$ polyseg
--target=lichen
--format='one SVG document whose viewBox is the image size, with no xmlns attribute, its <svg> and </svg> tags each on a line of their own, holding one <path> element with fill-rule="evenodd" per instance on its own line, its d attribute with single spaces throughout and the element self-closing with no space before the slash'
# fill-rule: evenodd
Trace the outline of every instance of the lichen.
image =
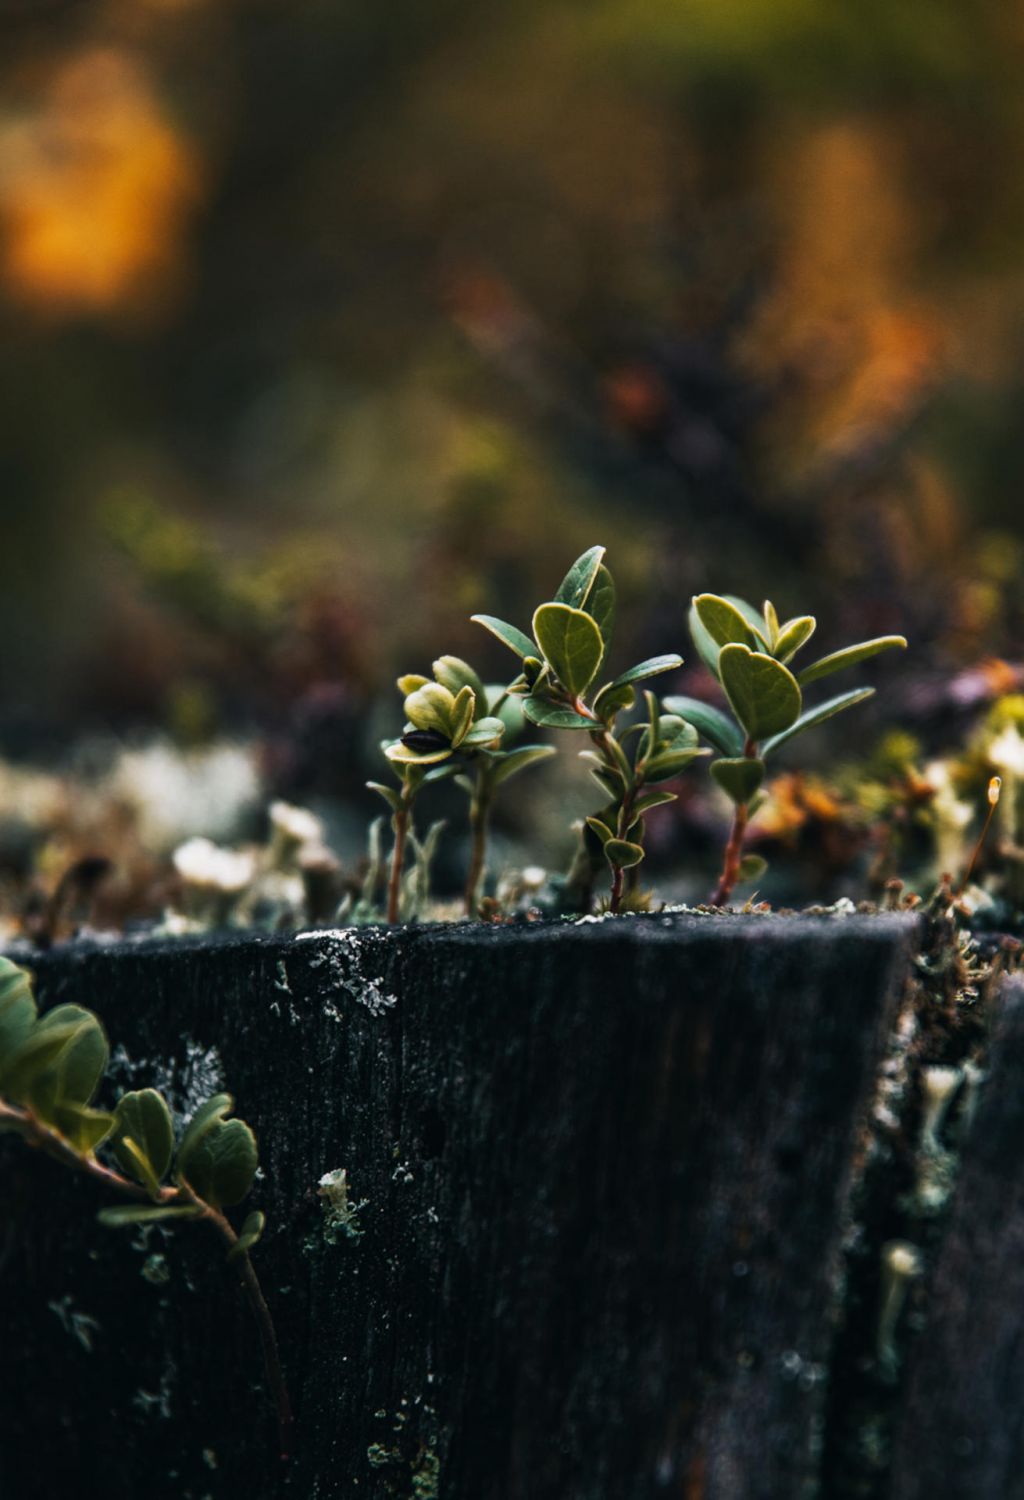
<svg viewBox="0 0 1024 1500">
<path fill-rule="evenodd" d="M 322 1201 L 323 1215 L 322 1231 L 324 1240 L 331 1245 L 336 1245 L 343 1239 L 355 1242 L 362 1238 L 364 1232 L 359 1223 L 358 1216 L 369 1200 L 352 1203 L 349 1197 L 349 1187 L 346 1168 L 338 1168 L 323 1174 L 319 1181 L 317 1192 Z"/>
<path fill-rule="evenodd" d="M 440 1479 L 441 1467 L 440 1458 L 432 1448 L 427 1448 L 421 1455 L 413 1469 L 412 1480 L 412 1495 L 415 1500 L 438 1500 L 440 1492 Z"/>
<path fill-rule="evenodd" d="M 49 1302 L 48 1307 L 59 1319 L 66 1332 L 73 1336 L 85 1351 L 91 1353 L 93 1349 L 93 1335 L 101 1326 L 98 1320 L 88 1314 L 74 1310 L 72 1297 L 68 1294 L 59 1300 Z"/>
<path fill-rule="evenodd" d="M 322 951 L 309 961 L 312 968 L 325 968 L 332 985 L 376 1016 L 382 1015 L 397 1005 L 397 997 L 384 991 L 376 979 L 364 971 L 363 960 L 367 948 L 387 941 L 385 936 L 370 929 L 339 929 L 315 930 L 298 934 L 296 941 L 313 941 L 322 946 Z M 328 998 L 323 1007 L 326 1016 L 339 1021 L 343 1019 L 343 1012 Z"/>
</svg>

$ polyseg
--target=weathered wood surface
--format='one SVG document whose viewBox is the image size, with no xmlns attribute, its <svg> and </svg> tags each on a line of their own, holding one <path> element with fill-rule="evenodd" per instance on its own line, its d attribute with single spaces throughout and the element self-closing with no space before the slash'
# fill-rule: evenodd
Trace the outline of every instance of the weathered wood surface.
<svg viewBox="0 0 1024 1500">
<path fill-rule="evenodd" d="M 1021 1500 L 1024 1495 L 1024 978 L 1005 980 L 989 1050 L 989 1073 L 964 1151 L 958 1187 L 928 1290 L 926 1326 L 911 1346 L 906 1395 L 895 1445 L 890 1500 Z"/>
<path fill-rule="evenodd" d="M 35 964 L 43 1004 L 74 1000 L 97 1008 L 118 1046 L 117 1086 L 163 1085 L 180 1107 L 225 1081 L 259 1135 L 264 1174 L 252 1201 L 268 1210 L 269 1232 L 254 1254 L 276 1321 L 297 1415 L 296 1453 L 288 1466 L 278 1464 L 254 1331 L 213 1239 L 194 1227 L 135 1236 L 96 1225 L 97 1189 L 8 1141 L 0 1155 L 0 1494 L 15 1500 L 135 1496 L 188 1500 L 358 1500 L 358 1496 L 465 1500 L 795 1500 L 814 1476 L 835 1269 L 854 1140 L 913 946 L 909 918 L 786 919 L 668 917 L 519 930 L 467 928 L 57 951 Z M 363 1237 L 325 1242 L 318 1178 L 346 1167 Z"/>
</svg>

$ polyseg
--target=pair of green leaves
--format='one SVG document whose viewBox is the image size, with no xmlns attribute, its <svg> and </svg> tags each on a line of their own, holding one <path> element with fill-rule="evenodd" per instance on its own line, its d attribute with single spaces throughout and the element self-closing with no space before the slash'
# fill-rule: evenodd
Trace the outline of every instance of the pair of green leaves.
<svg viewBox="0 0 1024 1500">
<path fill-rule="evenodd" d="M 620 710 L 634 706 L 634 684 L 682 665 L 682 659 L 673 653 L 645 660 L 604 685 L 594 697 L 590 712 L 580 712 L 606 658 L 614 629 L 616 592 L 612 576 L 604 562 L 605 548 L 594 545 L 574 562 L 551 600 L 535 609 L 532 624 L 533 638 L 496 617 L 480 614 L 472 617 L 519 656 L 523 664 L 522 675 L 510 685 L 509 691 L 522 695 L 525 716 L 540 727 L 594 731 L 596 720 L 609 725 Z"/>
<path fill-rule="evenodd" d="M 826 675 L 855 665 L 889 648 L 907 646 L 903 636 L 881 636 L 829 654 L 797 674 L 788 665 L 814 632 L 816 621 L 807 614 L 781 624 L 770 600 L 760 613 L 740 597 L 705 594 L 693 598 L 689 625 L 699 655 L 721 683 L 736 722 L 719 710 L 691 698 L 678 696 L 665 700 L 667 708 L 691 721 L 723 758 L 712 763 L 712 775 L 735 803 L 750 803 L 764 778 L 764 758 L 792 738 L 873 695 L 873 688 L 856 689 L 805 710 L 802 688 Z"/>
<path fill-rule="evenodd" d="M 251 1128 L 241 1119 L 228 1118 L 235 1104 L 229 1093 L 216 1094 L 201 1105 L 186 1128 L 175 1157 L 173 1120 L 164 1097 L 153 1088 L 125 1093 L 117 1104 L 111 1146 L 123 1171 L 147 1190 L 157 1207 L 120 1207 L 102 1211 L 101 1221 L 115 1225 L 196 1216 L 203 1210 L 191 1204 L 163 1204 L 163 1183 L 174 1161 L 173 1181 L 178 1186 L 187 1186 L 202 1201 L 216 1209 L 238 1205 L 249 1193 L 258 1163 L 257 1145 Z"/>
</svg>

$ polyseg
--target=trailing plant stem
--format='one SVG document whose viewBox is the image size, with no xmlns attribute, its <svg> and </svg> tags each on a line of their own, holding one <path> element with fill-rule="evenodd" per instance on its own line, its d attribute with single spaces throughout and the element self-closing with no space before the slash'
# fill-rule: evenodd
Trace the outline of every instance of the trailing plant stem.
<svg viewBox="0 0 1024 1500">
<path fill-rule="evenodd" d="M 155 1201 L 144 1187 L 103 1164 L 93 1155 L 84 1155 L 74 1151 L 61 1135 L 49 1127 L 30 1110 L 0 1102 L 0 1123 L 13 1128 L 31 1146 L 126 1197 L 151 1204 Z M 275 1329 L 258 1278 L 247 1251 L 238 1255 L 241 1279 L 260 1335 L 265 1371 L 277 1413 L 282 1456 L 287 1458 L 292 1422 L 290 1402 L 280 1362 Z M 238 1243 L 238 1236 L 225 1216 L 196 1195 L 187 1184 L 161 1186 L 156 1205 L 191 1203 L 198 1210 L 196 1220 L 206 1219 L 232 1250 Z"/>
<path fill-rule="evenodd" d="M 195 1195 L 189 1187 L 183 1186 L 180 1193 L 201 1208 L 201 1217 L 208 1221 L 226 1243 L 229 1253 L 236 1262 L 242 1286 L 248 1298 L 260 1338 L 265 1370 L 277 1413 L 281 1459 L 290 1457 L 291 1436 L 293 1421 L 290 1400 L 281 1365 L 275 1327 L 257 1275 L 247 1250 L 237 1250 L 239 1237 L 225 1215 Z"/>
<path fill-rule="evenodd" d="M 739 802 L 735 807 L 731 832 L 725 851 L 722 871 L 717 888 L 711 899 L 711 906 L 720 907 L 727 903 L 739 879 L 743 843 L 749 819 L 749 804 Z M 757 757 L 757 744 L 748 738 L 744 747 L 744 756 L 750 758 Z"/>
</svg>

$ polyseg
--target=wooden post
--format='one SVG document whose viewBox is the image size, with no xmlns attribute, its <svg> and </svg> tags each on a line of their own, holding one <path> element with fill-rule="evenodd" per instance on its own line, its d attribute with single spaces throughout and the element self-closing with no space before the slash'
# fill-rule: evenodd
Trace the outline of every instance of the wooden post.
<svg viewBox="0 0 1024 1500">
<path fill-rule="evenodd" d="M 911 1346 L 905 1405 L 895 1439 L 891 1500 L 1018 1500 L 1024 1493 L 1024 1072 L 1024 978 L 1005 980 L 989 1050 L 989 1072 L 965 1149 L 956 1196 L 927 1291 L 927 1325 Z"/>
<path fill-rule="evenodd" d="M 295 1457 L 278 1466 L 256 1337 L 216 1247 L 195 1230 L 116 1232 L 98 1226 L 96 1189 L 8 1141 L 0 1143 L 0 1493 L 23 1500 L 103 1496 L 431 1500 L 755 1500 L 798 1496 L 815 1471 L 836 1270 L 855 1140 L 913 949 L 915 921 L 900 917 L 783 918 L 647 916 L 512 929 L 471 926 L 66 948 L 34 961 L 42 1004 L 76 1001 L 97 1009 L 114 1041 L 116 1086 L 163 1086 L 180 1110 L 225 1083 L 258 1133 L 264 1174 L 252 1198 L 270 1222 L 255 1256 L 277 1326 L 297 1419 Z M 320 1178 L 345 1170 L 350 1212 L 327 1220 Z"/>
</svg>

